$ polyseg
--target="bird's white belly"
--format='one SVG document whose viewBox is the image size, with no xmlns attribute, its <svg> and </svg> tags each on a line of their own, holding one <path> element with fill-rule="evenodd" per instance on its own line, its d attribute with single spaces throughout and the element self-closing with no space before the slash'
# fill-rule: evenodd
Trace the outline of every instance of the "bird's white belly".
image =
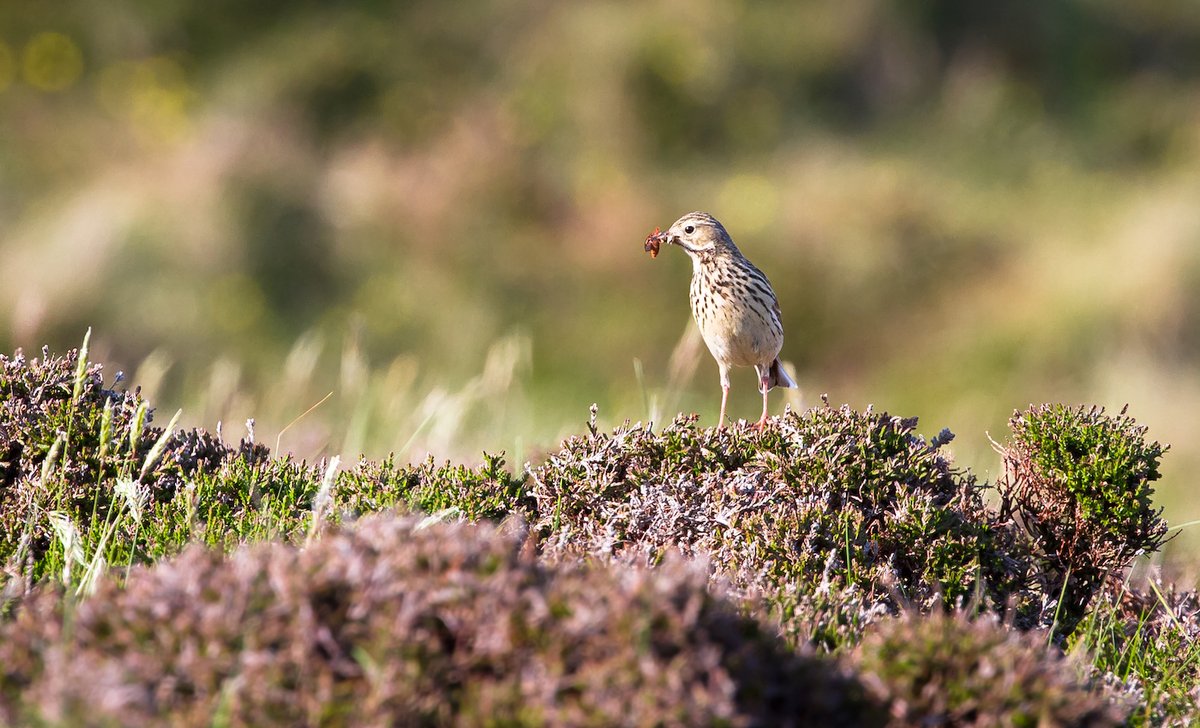
<svg viewBox="0 0 1200 728">
<path fill-rule="evenodd" d="M 702 337 L 715 359 L 730 366 L 751 366 L 770 363 L 778 354 L 782 347 L 782 336 L 777 334 L 778 328 L 764 325 L 755 312 L 744 306 L 719 306 L 703 320 L 697 319 Z"/>
</svg>

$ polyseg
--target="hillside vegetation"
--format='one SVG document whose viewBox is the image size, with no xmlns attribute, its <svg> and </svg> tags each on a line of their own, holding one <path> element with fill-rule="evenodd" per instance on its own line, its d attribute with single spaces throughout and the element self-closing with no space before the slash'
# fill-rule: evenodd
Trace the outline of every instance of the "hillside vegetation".
<svg viewBox="0 0 1200 728">
<path fill-rule="evenodd" d="M 206 433 L 153 426 L 153 412 L 139 393 L 106 388 L 99 365 L 46 353 L 0 359 L 0 558 L 4 604 L 0 632 L 0 716 L 5 722 L 74 725 L 370 723 L 725 725 L 1153 725 L 1194 720 L 1198 678 L 1196 595 L 1154 582 L 1135 587 L 1125 579 L 1134 558 L 1161 547 L 1167 530 L 1151 500 L 1163 447 L 1126 415 L 1049 405 L 1014 414 L 1005 475 L 997 484 L 980 483 L 941 454 L 950 432 L 926 442 L 910 419 L 828 405 L 775 418 L 762 430 L 700 428 L 692 416 L 657 429 L 635 423 L 603 433 L 593 423 L 540 462 L 513 473 L 499 456 L 486 455 L 481 465 L 299 462 L 246 440 L 233 447 Z"/>
</svg>

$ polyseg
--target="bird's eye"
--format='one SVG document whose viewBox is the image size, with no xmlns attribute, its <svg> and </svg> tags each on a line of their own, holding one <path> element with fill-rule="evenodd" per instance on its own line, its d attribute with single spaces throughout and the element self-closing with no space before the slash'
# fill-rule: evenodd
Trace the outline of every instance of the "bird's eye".
<svg viewBox="0 0 1200 728">
<path fill-rule="evenodd" d="M 690 234 L 694 232 L 696 228 L 692 225 L 688 225 L 684 227 L 684 232 L 688 234 Z"/>
</svg>

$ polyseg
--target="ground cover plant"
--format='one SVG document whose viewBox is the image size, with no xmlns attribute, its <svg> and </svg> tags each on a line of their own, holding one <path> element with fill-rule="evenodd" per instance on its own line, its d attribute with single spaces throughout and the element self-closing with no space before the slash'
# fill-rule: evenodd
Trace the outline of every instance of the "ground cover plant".
<svg viewBox="0 0 1200 728">
<path fill-rule="evenodd" d="M 178 558 L 132 572 L 123 588 L 109 581 L 67 617 L 58 596 L 48 592 L 26 604 L 0 646 L 0 714 L 9 722 L 37 720 L 124 725 L 210 725 L 215 721 L 246 725 L 517 724 L 695 724 L 721 722 L 731 725 L 876 724 L 878 708 L 859 683 L 831 661 L 791 651 L 755 622 L 706 589 L 706 576 L 681 561 L 657 569 L 617 571 L 564 565 L 546 566 L 521 553 L 522 540 L 491 527 L 456 524 L 422 525 L 419 518 L 373 517 L 300 550 L 271 542 L 237 550 L 231 557 L 195 546 Z"/>
<path fill-rule="evenodd" d="M 229 446 L 210 433 L 154 427 L 150 405 L 87 362 L 86 344 L 68 356 L 0 357 L 0 651 L 0 708 L 6 722 L 148 724 L 169 718 L 182 723 L 331 724 L 388 721 L 539 724 L 590 723 L 779 725 L 848 715 L 861 724 L 922 725 L 1155 725 L 1194 719 L 1199 681 L 1196 595 L 1189 590 L 1125 580 L 1134 557 L 1161 548 L 1167 528 L 1151 498 L 1163 447 L 1127 416 L 1093 409 L 1039 406 L 1014 415 L 1004 477 L 994 487 L 955 467 L 946 453 L 949 431 L 926 441 L 909 418 L 827 405 L 774 418 L 764 430 L 701 428 L 692 416 L 660 428 L 630 423 L 604 433 L 593 422 L 539 462 L 510 470 L 500 455 L 484 454 L 482 464 L 298 461 L 249 440 Z"/>
<path fill-rule="evenodd" d="M 650 562 L 671 548 L 704 555 L 740 589 L 765 593 L 801 641 L 822 637 L 833 647 L 840 631 L 910 603 L 926 610 L 976 597 L 1000 607 L 1017 594 L 1032 564 L 1009 526 L 984 506 L 980 487 L 970 475 L 956 472 L 938 449 L 946 442 L 927 443 L 915 434 L 915 422 L 881 413 L 824 406 L 801 413 L 786 412 L 762 432 L 732 429 L 721 431 L 699 428 L 695 417 L 681 417 L 659 432 L 640 425 L 568 440 L 561 451 L 530 472 L 544 552 L 553 555 L 635 555 Z"/>
<path fill-rule="evenodd" d="M 1123 410 L 1117 417 L 1106 416 L 1100 409 L 1068 408 L 1061 406 L 1036 406 L 1012 418 L 1013 444 L 1004 451 L 1004 475 L 997 484 L 1002 501 L 1000 511 L 1016 517 L 1038 552 L 1038 578 L 1044 582 L 1049 593 L 1062 593 L 1058 619 L 1069 624 L 1081 619 L 1089 602 L 1105 580 L 1122 573 L 1133 557 L 1160 549 L 1168 527 L 1152 504 L 1153 482 L 1159 478 L 1159 461 L 1166 448 L 1158 442 L 1145 440 L 1146 428 L 1137 425 Z"/>
<path fill-rule="evenodd" d="M 1044 649 L 1044 635 L 1010 629 L 990 618 L 970 620 L 961 613 L 937 613 L 886 620 L 857 647 L 851 660 L 868 676 L 871 692 L 892 708 L 893 725 L 941 725 L 972 726 L 1009 725 L 1114 726 L 1122 724 L 1130 711 L 1122 695 L 1088 686 L 1078 678 L 1078 668 L 1067 664 L 1066 658 Z"/>
</svg>

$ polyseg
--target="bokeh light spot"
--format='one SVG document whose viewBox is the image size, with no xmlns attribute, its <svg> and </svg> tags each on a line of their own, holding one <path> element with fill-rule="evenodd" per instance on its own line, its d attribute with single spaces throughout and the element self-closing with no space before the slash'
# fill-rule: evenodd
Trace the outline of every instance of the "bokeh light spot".
<svg viewBox="0 0 1200 728">
<path fill-rule="evenodd" d="M 97 95 L 100 102 L 110 114 L 127 119 L 138 133 L 160 140 L 168 140 L 178 137 L 188 129 L 189 112 L 196 94 L 187 81 L 183 68 L 174 60 L 163 56 L 137 61 L 121 61 L 110 64 L 101 70 L 97 85 Z"/>
<path fill-rule="evenodd" d="M 79 79 L 83 69 L 83 58 L 79 47 L 66 35 L 55 32 L 42 32 L 33 37 L 25 47 L 22 59 L 22 70 L 25 81 L 35 88 L 45 91 L 60 91 L 69 88 Z"/>
</svg>

